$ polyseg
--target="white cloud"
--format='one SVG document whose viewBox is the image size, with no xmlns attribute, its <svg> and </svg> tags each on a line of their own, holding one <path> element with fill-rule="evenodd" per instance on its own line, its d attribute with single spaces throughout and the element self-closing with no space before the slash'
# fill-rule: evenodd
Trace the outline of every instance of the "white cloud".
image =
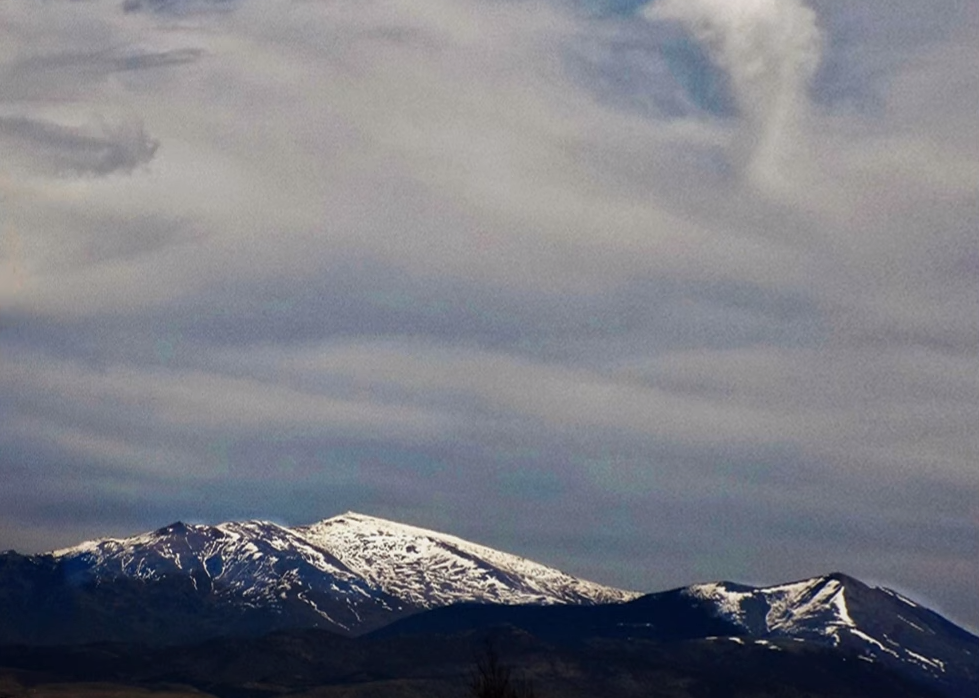
<svg viewBox="0 0 979 698">
<path fill-rule="evenodd" d="M 728 73 L 736 101 L 747 127 L 737 135 L 744 150 L 749 176 L 765 185 L 777 184 L 784 160 L 803 154 L 793 150 L 793 142 L 799 135 L 799 121 L 808 114 L 808 86 L 819 64 L 822 40 L 814 12 L 799 0 L 666 0 L 648 6 L 644 15 L 651 20 L 672 19 L 686 24 L 696 38 L 705 44 L 717 65 Z"/>
</svg>

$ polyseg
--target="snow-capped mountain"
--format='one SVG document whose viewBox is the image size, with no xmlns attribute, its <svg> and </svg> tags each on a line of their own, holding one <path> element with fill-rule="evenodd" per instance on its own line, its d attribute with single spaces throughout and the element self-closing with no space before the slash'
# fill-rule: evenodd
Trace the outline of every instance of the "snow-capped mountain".
<svg viewBox="0 0 979 698">
<path fill-rule="evenodd" d="M 176 523 L 154 531 L 123 539 L 103 539 L 56 551 L 51 555 L 63 563 L 71 578 L 80 582 L 112 580 L 121 577 L 150 582 L 166 578 L 186 577 L 194 587 L 242 608 L 274 609 L 306 624 L 332 626 L 349 632 L 385 611 L 401 611 L 405 607 L 401 601 L 370 584 L 324 548 L 311 544 L 306 538 L 285 527 L 266 521 L 226 522 L 215 526 Z"/>
<path fill-rule="evenodd" d="M 725 582 L 695 585 L 682 590 L 683 595 L 711 606 L 716 617 L 729 621 L 747 637 L 759 642 L 798 641 L 837 647 L 865 661 L 876 662 L 918 674 L 939 684 L 956 683 L 967 666 L 972 674 L 979 665 L 979 640 L 936 613 L 887 588 L 869 586 L 847 575 L 835 574 L 769 587 L 756 588 Z"/>
<path fill-rule="evenodd" d="M 231 522 L 215 525 L 174 524 L 128 538 L 95 540 L 53 552 L 50 556 L 59 574 L 77 594 L 94 586 L 107 591 L 112 584 L 130 594 L 131 585 L 168 594 L 168 607 L 178 603 L 169 596 L 193 594 L 195 603 L 205 605 L 194 613 L 213 615 L 213 625 L 254 626 L 257 630 L 281 627 L 323 627 L 351 634 L 364 632 L 406 614 L 461 601 L 507 604 L 594 604 L 628 600 L 637 594 L 581 580 L 544 565 L 441 533 L 349 512 L 309 526 L 290 528 L 266 521 Z"/>
</svg>

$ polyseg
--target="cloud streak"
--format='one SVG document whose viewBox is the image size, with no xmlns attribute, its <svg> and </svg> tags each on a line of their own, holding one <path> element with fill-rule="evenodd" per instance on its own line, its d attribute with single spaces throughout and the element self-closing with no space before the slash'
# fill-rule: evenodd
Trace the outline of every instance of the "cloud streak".
<svg viewBox="0 0 979 698">
<path fill-rule="evenodd" d="M 842 2 L 661 0 L 639 11 L 584 12 L 580 6 L 443 0 L 432 3 L 144 3 L 129 13 L 117 2 L 31 4 L 17 0 L 0 5 L 0 384 L 1 547 L 44 548 L 181 519 L 262 516 L 299 524 L 352 507 L 439 527 L 622 585 L 653 589 L 721 576 L 769 583 L 840 568 L 930 596 L 962 618 L 979 619 L 967 563 L 978 524 L 974 416 L 979 407 L 976 227 L 979 223 L 979 133 L 972 107 L 979 91 L 968 15 L 954 2 L 938 2 L 926 27 L 910 4 L 871 10 Z"/>
<path fill-rule="evenodd" d="M 159 144 L 147 135 L 140 123 L 124 123 L 110 124 L 105 122 L 79 126 L 68 126 L 41 120 L 13 116 L 0 118 L 0 138 L 6 147 L 5 156 L 11 160 L 20 160 L 30 171 L 58 175 L 86 175 L 105 176 L 114 172 L 130 173 L 137 167 L 151 161 Z"/>
</svg>

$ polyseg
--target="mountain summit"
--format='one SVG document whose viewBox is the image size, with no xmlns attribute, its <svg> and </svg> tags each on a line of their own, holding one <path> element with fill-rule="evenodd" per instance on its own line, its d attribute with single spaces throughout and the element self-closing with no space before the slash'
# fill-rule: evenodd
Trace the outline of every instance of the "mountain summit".
<svg viewBox="0 0 979 698">
<path fill-rule="evenodd" d="M 452 536 L 425 529 L 351 512 L 294 530 L 312 544 L 330 552 L 371 585 L 414 606 L 428 608 L 466 601 L 512 604 L 543 604 L 566 603 L 579 604 L 612 603 L 635 598 L 638 594 L 582 580 L 541 564 Z"/>
</svg>

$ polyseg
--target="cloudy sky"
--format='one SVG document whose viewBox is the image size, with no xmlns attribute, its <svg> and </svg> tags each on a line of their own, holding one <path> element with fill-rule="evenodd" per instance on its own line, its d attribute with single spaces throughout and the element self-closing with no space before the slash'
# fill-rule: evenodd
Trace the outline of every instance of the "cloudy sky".
<svg viewBox="0 0 979 698">
<path fill-rule="evenodd" d="M 611 584 L 650 591 L 719 578 L 768 584 L 838 570 L 897 588 L 979 629 L 979 86 L 979 3 L 975 0 L 225 0 L 3 0 L 0 17 L 0 547 L 35 553 L 95 536 L 129 534 L 172 522 L 262 518 L 298 525 L 353 510 L 444 530 Z"/>
</svg>

